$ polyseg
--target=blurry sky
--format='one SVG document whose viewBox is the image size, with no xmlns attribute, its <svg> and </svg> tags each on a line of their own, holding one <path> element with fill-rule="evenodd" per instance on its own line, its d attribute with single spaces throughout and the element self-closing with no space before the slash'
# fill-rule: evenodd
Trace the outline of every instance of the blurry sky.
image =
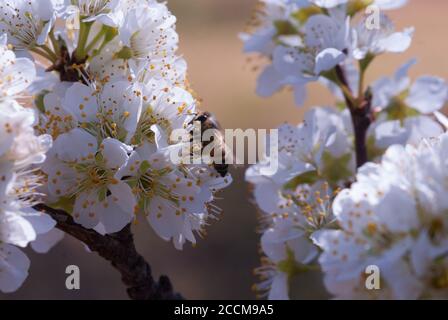
<svg viewBox="0 0 448 320">
<path fill-rule="evenodd" d="M 311 86 L 306 107 L 301 109 L 294 106 L 291 92 L 282 92 L 268 99 L 261 99 L 254 94 L 257 73 L 252 71 L 254 63 L 249 63 L 241 51 L 242 46 L 237 35 L 245 26 L 255 4 L 256 0 L 168 0 L 169 6 L 178 19 L 177 29 L 180 35 L 181 43 L 180 51 L 188 61 L 190 82 L 203 101 L 201 108 L 215 113 L 225 128 L 274 128 L 285 121 L 299 122 L 304 112 L 309 106 L 330 104 L 332 100 L 327 91 L 316 86 Z M 200 239 L 196 249 L 187 244 L 183 252 L 176 251 L 171 244 L 158 239 L 147 224 L 142 222 L 134 227 L 137 237 L 137 246 L 151 264 L 155 277 L 163 272 L 169 275 L 177 289 L 188 299 L 246 299 L 255 298 L 250 288 L 255 279 L 251 270 L 258 265 L 258 237 L 255 231 L 256 221 L 256 210 L 249 201 L 250 195 L 248 187 L 243 180 L 244 169 L 235 169 L 234 173 L 235 183 L 221 195 L 223 199 L 217 202 L 224 210 L 220 220 L 209 227 L 206 239 Z M 125 291 L 115 270 L 94 254 L 87 253 L 81 244 L 68 237 L 47 255 L 30 254 L 31 262 L 30 276 L 21 289 L 10 295 L 0 295 L 0 299 L 117 299 L 126 298 Z M 418 57 L 418 65 L 410 72 L 413 76 L 424 74 L 434 74 L 448 78 L 447 40 L 448 20 L 444 17 L 448 11 L 448 0 L 410 0 L 410 4 L 402 10 L 390 12 L 398 27 L 416 26 L 415 39 L 410 50 L 404 54 L 387 56 L 374 62 L 367 77 L 372 80 L 383 74 L 392 74 L 398 66 L 412 57 Z M 75 264 L 81 268 L 81 291 L 67 291 L 65 287 L 65 266 Z M 309 292 L 301 297 L 312 297 L 314 292 Z M 309 282 L 304 278 L 304 290 Z"/>
</svg>

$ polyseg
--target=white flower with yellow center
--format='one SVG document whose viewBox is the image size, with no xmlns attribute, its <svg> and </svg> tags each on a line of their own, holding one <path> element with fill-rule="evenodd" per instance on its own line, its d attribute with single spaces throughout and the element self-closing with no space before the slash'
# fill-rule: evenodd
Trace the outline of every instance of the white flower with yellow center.
<svg viewBox="0 0 448 320">
<path fill-rule="evenodd" d="M 32 127 L 37 124 L 35 113 L 30 109 L 23 108 L 14 98 L 19 98 L 21 93 L 31 84 L 35 75 L 34 65 L 28 59 L 16 58 L 13 52 L 6 47 L 6 37 L 4 34 L 0 39 L 0 88 L 1 92 L 0 101 L 0 292 L 13 292 L 19 288 L 27 276 L 30 263 L 27 257 L 18 247 L 24 247 L 33 242 L 39 234 L 45 237 L 46 233 L 51 231 L 55 223 L 49 216 L 37 213 L 30 209 L 41 196 L 35 189 L 42 184 L 42 177 L 37 174 L 36 166 L 42 163 L 45 159 L 45 154 L 51 146 L 51 137 L 46 135 L 36 136 Z M 50 249 L 47 245 L 55 244 L 42 241 L 39 248 Z"/>
<path fill-rule="evenodd" d="M 183 86 L 185 82 L 186 62 L 175 54 L 178 47 L 178 36 L 175 30 L 176 17 L 170 13 L 165 4 L 154 2 L 130 5 L 126 10 L 121 23 L 117 30 L 118 36 L 105 46 L 101 52 L 92 59 L 89 69 L 92 76 L 101 79 L 126 78 L 130 76 L 135 77 L 140 81 L 145 82 L 156 79 L 166 81 L 171 85 L 176 84 Z"/>
<path fill-rule="evenodd" d="M 128 81 L 118 81 L 114 82 L 108 82 L 96 89 L 94 84 L 86 85 L 79 83 L 75 83 L 66 90 L 64 99 L 62 105 L 66 112 L 73 117 L 78 126 L 83 128 L 90 133 L 101 140 L 108 137 L 115 138 L 126 143 L 130 141 L 137 127 L 141 112 L 143 96 L 139 85 Z"/>
<path fill-rule="evenodd" d="M 36 75 L 36 70 L 33 63 L 29 59 L 23 58 L 17 58 L 15 54 L 7 45 L 7 35 L 4 34 L 0 36 L 0 101 L 18 96 L 21 93 L 32 83 Z"/>
<path fill-rule="evenodd" d="M 341 192 L 335 200 L 333 209 L 341 230 L 324 231 L 315 236 L 315 241 L 324 251 L 319 261 L 325 274 L 325 284 L 331 293 L 340 298 L 372 298 L 393 299 L 446 298 L 448 291 L 447 270 L 448 236 L 448 219 L 446 214 L 448 206 L 446 198 L 447 186 L 446 181 L 448 146 L 448 137 L 445 133 L 440 138 L 424 141 L 418 146 L 393 146 L 387 151 L 380 164 L 368 164 L 360 169 L 357 181 L 348 189 Z M 368 265 L 377 265 L 381 273 L 381 285 L 379 290 L 367 290 L 365 286 L 366 275 L 365 271 Z"/>
<path fill-rule="evenodd" d="M 82 129 L 77 128 L 65 134 L 60 135 L 56 140 L 43 169 L 48 176 L 48 189 L 50 200 L 59 201 L 63 200 L 73 205 L 73 216 L 75 221 L 87 228 L 94 228 L 101 224 L 107 234 L 119 231 L 132 221 L 136 204 L 135 198 L 129 186 L 114 175 L 128 162 L 130 147 L 113 138 L 106 138 L 98 145 L 97 139 Z"/>
<path fill-rule="evenodd" d="M 168 136 L 176 129 L 185 129 L 194 117 L 196 113 L 196 101 L 189 92 L 179 87 L 171 87 L 167 82 L 161 81 L 152 81 L 143 87 L 142 110 L 141 114 L 132 143 L 138 145 L 146 141 L 154 144 L 154 133 L 152 129 L 152 125 L 158 125 L 165 131 Z"/>
<path fill-rule="evenodd" d="M 48 34 L 53 26 L 59 13 L 63 8 L 63 0 L 41 0 L 37 1 L 19 0 L 5 0 L 0 3 L 0 32 L 7 34 L 10 42 L 16 49 L 30 49 L 37 45 L 42 45 L 46 42 Z"/>
<path fill-rule="evenodd" d="M 76 16 L 76 19 L 80 18 L 84 22 L 91 22 L 98 21 L 107 25 L 116 26 L 118 18 L 114 12 L 121 0 L 70 0 L 67 8 L 66 9 L 66 14 L 69 16 Z"/>
<path fill-rule="evenodd" d="M 260 276 L 261 282 L 253 288 L 262 295 L 267 295 L 269 300 L 289 299 L 289 284 L 292 278 L 316 267 L 311 264 L 316 262 L 319 252 L 318 248 L 312 241 L 312 235 L 316 232 L 331 227 L 334 221 L 331 208 L 332 192 L 329 188 L 328 183 L 319 183 L 312 186 L 302 185 L 293 190 L 284 193 L 286 201 L 278 211 L 270 216 L 263 216 L 262 221 L 268 225 L 261 238 L 261 247 L 263 251 L 262 266 L 256 269 L 256 274 Z"/>
<path fill-rule="evenodd" d="M 353 55 L 355 59 L 360 60 L 364 59 L 370 55 L 374 56 L 385 52 L 400 53 L 406 51 L 411 44 L 414 30 L 413 28 L 408 28 L 401 32 L 396 32 L 393 23 L 385 14 L 381 14 L 379 18 L 379 28 L 369 29 L 368 24 L 366 19 L 362 19 L 354 29 L 353 36 L 354 36 L 353 51 Z"/>
<path fill-rule="evenodd" d="M 230 177 L 222 178 L 207 167 L 189 167 L 172 163 L 170 159 L 170 152 L 177 152 L 182 145 L 168 145 L 165 134 L 161 128 L 155 125 L 152 128 L 156 145 L 146 142 L 137 148 L 131 155 L 125 167 L 119 170 L 117 177 L 131 186 L 138 202 L 137 211 L 143 213 L 156 233 L 163 239 L 172 241 L 177 249 L 182 249 L 183 244 L 187 241 L 197 243 L 193 232 L 202 233 L 209 217 L 220 212 L 212 203 L 214 192 L 227 186 L 231 181 Z"/>
</svg>

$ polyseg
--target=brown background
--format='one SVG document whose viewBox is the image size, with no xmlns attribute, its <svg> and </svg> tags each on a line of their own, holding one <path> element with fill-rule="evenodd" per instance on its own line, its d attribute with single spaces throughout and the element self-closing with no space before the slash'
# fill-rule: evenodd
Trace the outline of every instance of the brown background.
<svg viewBox="0 0 448 320">
<path fill-rule="evenodd" d="M 256 1 L 252 0 L 168 0 L 169 7 L 178 18 L 177 30 L 180 34 L 181 50 L 189 64 L 189 76 L 193 87 L 204 101 L 202 108 L 215 113 L 225 128 L 273 128 L 285 121 L 298 122 L 307 108 L 314 105 L 326 105 L 332 102 L 331 96 L 318 86 L 311 86 L 306 108 L 299 109 L 294 107 L 291 92 L 282 92 L 269 99 L 261 99 L 254 94 L 257 73 L 253 71 L 254 62 L 249 63 L 241 51 L 242 46 L 236 34 L 243 30 Z M 220 220 L 209 227 L 206 239 L 199 240 L 197 248 L 187 245 L 183 252 L 176 251 L 171 244 L 158 239 L 146 223 L 140 223 L 134 227 L 138 240 L 137 246 L 151 264 L 155 275 L 166 273 L 171 277 L 176 288 L 190 299 L 250 299 L 255 297 L 250 288 L 255 279 L 251 270 L 258 265 L 258 237 L 254 231 L 256 224 L 256 212 L 249 200 L 250 194 L 243 180 L 244 169 L 233 170 L 235 183 L 222 194 L 223 199 L 217 203 L 225 210 Z M 126 296 L 118 275 L 109 265 L 94 254 L 87 253 L 81 244 L 68 236 L 47 255 L 29 254 L 32 262 L 29 279 L 15 294 L 0 295 L 0 299 L 122 299 Z M 448 73 L 447 45 L 448 21 L 445 16 L 448 12 L 448 0 L 410 0 L 410 4 L 404 9 L 390 12 L 398 27 L 416 26 L 415 40 L 410 50 L 403 55 L 388 55 L 375 61 L 368 76 L 371 80 L 382 74 L 392 74 L 397 67 L 411 57 L 418 57 L 419 64 L 410 72 L 414 76 L 421 74 L 436 74 L 447 79 Z M 81 268 L 81 291 L 69 291 L 65 289 L 65 266 L 75 264 Z M 311 291 L 301 297 L 316 297 L 315 292 Z M 303 279 L 304 290 L 310 282 Z"/>
</svg>

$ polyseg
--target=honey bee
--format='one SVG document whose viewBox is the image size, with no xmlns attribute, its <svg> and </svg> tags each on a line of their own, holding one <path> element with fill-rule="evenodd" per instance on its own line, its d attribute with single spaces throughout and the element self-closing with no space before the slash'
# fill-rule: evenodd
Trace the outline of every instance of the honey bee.
<svg viewBox="0 0 448 320">
<path fill-rule="evenodd" d="M 202 112 L 197 114 L 191 122 L 191 124 L 198 122 L 201 124 L 201 136 L 208 130 L 214 130 L 215 134 L 214 135 L 210 141 L 202 141 L 202 150 L 213 141 L 218 147 L 216 149 L 221 151 L 222 160 L 220 164 L 218 163 L 213 163 L 214 169 L 219 173 L 221 177 L 225 177 L 227 174 L 229 165 L 225 163 L 226 153 L 225 154 L 226 147 L 222 133 L 222 129 L 219 123 L 211 113 L 207 112 Z M 214 157 L 214 148 L 211 152 L 211 156 Z"/>
</svg>

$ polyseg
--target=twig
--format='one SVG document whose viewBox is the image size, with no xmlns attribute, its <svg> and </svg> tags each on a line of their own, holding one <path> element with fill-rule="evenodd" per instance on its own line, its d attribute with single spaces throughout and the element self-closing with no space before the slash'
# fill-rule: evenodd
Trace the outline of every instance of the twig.
<svg viewBox="0 0 448 320">
<path fill-rule="evenodd" d="M 354 129 L 355 139 L 355 145 L 357 166 L 358 168 L 362 166 L 368 162 L 367 134 L 369 128 L 372 122 L 372 116 L 371 107 L 372 97 L 370 91 L 367 91 L 365 94 L 360 107 L 351 109 L 351 116 Z"/>
<path fill-rule="evenodd" d="M 67 212 L 49 207 L 44 204 L 39 204 L 33 207 L 39 211 L 49 214 L 57 223 L 56 227 L 61 230 L 79 240 L 87 245 L 91 251 L 97 252 L 101 257 L 111 262 L 112 266 L 120 272 L 122 278 L 122 282 L 126 285 L 128 294 L 131 299 L 138 300 L 178 300 L 184 298 L 178 293 L 174 292 L 170 279 L 166 276 L 161 276 L 157 282 L 153 279 L 150 266 L 140 254 L 136 251 L 130 224 L 119 232 L 107 235 L 102 235 L 92 229 L 87 229 L 76 223 Z"/>
<path fill-rule="evenodd" d="M 356 162 L 358 168 L 365 164 L 368 160 L 367 137 L 367 132 L 372 122 L 372 110 L 371 106 L 372 100 L 372 96 L 370 90 L 367 90 L 362 97 L 354 100 L 351 95 L 349 96 L 344 91 L 344 97 L 351 114 L 351 117 L 354 130 L 355 142 Z M 335 69 L 338 80 L 341 82 L 341 85 L 349 89 L 350 87 L 342 67 L 338 65 Z"/>
</svg>

